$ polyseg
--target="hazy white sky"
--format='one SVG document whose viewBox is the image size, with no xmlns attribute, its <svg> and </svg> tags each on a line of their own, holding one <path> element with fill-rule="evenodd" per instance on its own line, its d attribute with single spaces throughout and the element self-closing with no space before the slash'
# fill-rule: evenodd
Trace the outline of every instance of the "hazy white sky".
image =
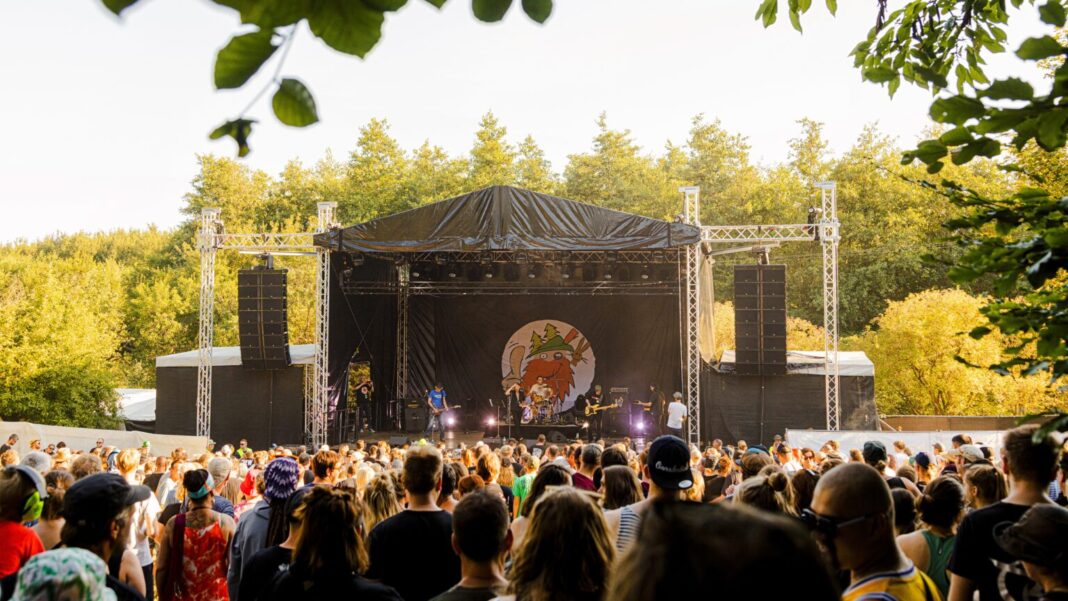
<svg viewBox="0 0 1068 601">
<path fill-rule="evenodd" d="M 299 130 L 277 124 L 270 112 L 268 95 L 251 113 L 260 120 L 246 163 L 276 174 L 291 157 L 314 163 L 328 148 L 341 159 L 353 148 L 358 128 L 373 116 L 389 118 L 394 136 L 408 149 L 428 139 L 455 154 L 469 150 L 480 115 L 493 109 L 515 141 L 532 133 L 559 172 L 569 154 L 589 150 L 598 112 L 607 111 L 610 126 L 629 129 L 647 152 L 658 153 L 666 140 L 683 141 L 694 114 L 702 113 L 749 137 L 756 160 L 768 163 L 786 158 L 786 140 L 797 133 L 796 119 L 807 116 L 823 122 L 834 151 L 848 148 L 865 123 L 874 122 L 907 143 L 926 125 L 927 94 L 904 86 L 892 102 L 881 88 L 861 82 L 847 53 L 873 23 L 875 2 L 840 2 L 838 18 L 831 18 L 817 0 L 800 36 L 784 22 L 766 31 L 752 18 L 759 0 L 557 0 L 553 17 L 542 27 L 527 19 L 516 4 L 502 24 L 481 24 L 472 17 L 469 0 L 450 0 L 440 12 L 421 0 L 410 0 L 407 7 L 387 18 L 382 41 L 365 61 L 336 53 L 302 30 L 282 72 L 303 79 L 317 96 L 321 123 Z M 180 201 L 196 171 L 196 153 L 235 154 L 232 141 L 209 142 L 207 132 L 243 107 L 273 69 L 269 67 L 243 91 L 214 92 L 211 77 L 214 54 L 240 26 L 235 13 L 201 0 L 144 0 L 119 21 L 93 0 L 9 0 L 0 7 L 0 16 L 8 26 L 0 40 L 0 200 L 8 217 L 0 222 L 0 240 L 35 239 L 51 233 L 177 224 Z M 1032 8 L 1014 16 L 1009 47 L 1040 30 Z M 992 70 L 1004 73 L 1020 63 L 1008 56 L 995 58 Z"/>
</svg>

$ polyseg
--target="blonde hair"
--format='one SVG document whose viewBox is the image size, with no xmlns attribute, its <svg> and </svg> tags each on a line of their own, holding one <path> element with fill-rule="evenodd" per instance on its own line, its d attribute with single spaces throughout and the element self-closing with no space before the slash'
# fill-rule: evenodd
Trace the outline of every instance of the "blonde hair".
<svg viewBox="0 0 1068 601">
<path fill-rule="evenodd" d="M 125 449 L 118 454 L 115 465 L 121 474 L 125 476 L 135 471 L 139 465 L 140 459 L 140 452 L 136 449 Z"/>
<path fill-rule="evenodd" d="M 378 523 L 400 512 L 402 508 L 397 487 L 393 478 L 389 473 L 380 473 L 370 480 L 364 492 L 364 511 L 367 533 Z"/>
</svg>

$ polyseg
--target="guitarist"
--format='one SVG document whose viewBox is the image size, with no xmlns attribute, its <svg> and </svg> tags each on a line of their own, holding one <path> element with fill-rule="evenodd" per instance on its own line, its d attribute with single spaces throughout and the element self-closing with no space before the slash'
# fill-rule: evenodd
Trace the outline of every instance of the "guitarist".
<svg viewBox="0 0 1068 601">
<path fill-rule="evenodd" d="M 667 405 L 666 398 L 662 391 L 654 384 L 650 384 L 649 389 L 649 394 L 645 403 L 637 402 L 643 411 L 648 434 L 654 437 L 663 434 L 664 425 L 663 423 Z"/>
<path fill-rule="evenodd" d="M 434 431 L 438 431 L 438 440 L 443 442 L 444 436 L 444 430 L 442 422 L 442 416 L 449 408 L 447 401 L 447 396 L 442 384 L 438 381 L 432 390 L 428 391 L 426 399 L 429 411 L 428 418 L 428 424 L 424 435 L 430 440 Z"/>
<path fill-rule="evenodd" d="M 607 405 L 602 405 L 603 397 L 603 392 L 602 385 L 594 385 L 592 389 L 582 396 L 583 402 L 581 408 L 589 425 L 589 431 L 591 442 L 601 438 L 603 434 L 603 428 L 604 412 L 601 410 Z"/>
</svg>

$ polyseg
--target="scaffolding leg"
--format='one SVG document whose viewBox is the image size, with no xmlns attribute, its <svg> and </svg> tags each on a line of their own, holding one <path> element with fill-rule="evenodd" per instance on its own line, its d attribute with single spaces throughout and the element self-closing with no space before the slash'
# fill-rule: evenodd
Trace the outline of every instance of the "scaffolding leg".
<svg viewBox="0 0 1068 601">
<path fill-rule="evenodd" d="M 314 405 L 311 418 L 313 447 L 317 448 L 327 443 L 327 418 L 329 391 L 328 364 L 330 281 L 330 250 L 320 247 L 317 250 L 317 270 L 316 279 L 317 283 L 316 306 L 314 384 Z M 318 212 L 317 232 L 323 232 L 333 226 L 337 202 L 321 202 L 317 204 Z"/>
<path fill-rule="evenodd" d="M 408 357 L 408 332 L 409 298 L 410 266 L 405 264 L 397 267 L 398 286 L 397 303 L 396 359 L 396 398 L 402 400 L 408 397 L 407 389 L 409 380 Z"/>
<path fill-rule="evenodd" d="M 217 208 L 204 208 L 201 212 L 198 245 L 201 257 L 198 333 L 198 360 L 196 410 L 196 436 L 211 436 L 212 373 L 215 261 L 217 245 L 216 235 L 221 211 Z"/>
<path fill-rule="evenodd" d="M 819 237 L 822 249 L 823 302 L 824 322 L 825 394 L 827 429 L 833 431 L 840 430 L 840 403 L 838 309 L 838 245 L 840 237 L 840 224 L 837 219 L 836 206 L 836 187 L 834 182 L 825 182 L 818 184 L 821 193 L 821 202 L 822 214 L 819 224 Z"/>
<path fill-rule="evenodd" d="M 701 243 L 686 246 L 685 255 L 685 279 L 683 293 L 685 309 L 684 324 L 685 356 L 683 360 L 685 364 L 684 395 L 688 409 L 687 440 L 693 444 L 700 444 L 700 383 L 701 361 L 699 343 L 700 319 L 700 275 Z M 684 220 L 690 224 L 700 228 L 700 212 L 699 187 L 684 187 L 680 189 L 684 196 Z"/>
</svg>

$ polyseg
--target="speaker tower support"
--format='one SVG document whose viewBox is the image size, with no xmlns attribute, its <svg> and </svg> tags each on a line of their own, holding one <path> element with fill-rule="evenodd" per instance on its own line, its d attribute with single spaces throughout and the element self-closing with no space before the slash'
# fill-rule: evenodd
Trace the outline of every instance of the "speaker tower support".
<svg viewBox="0 0 1068 601">
<path fill-rule="evenodd" d="M 198 358 L 195 432 L 197 436 L 210 436 L 212 388 L 212 366 L 214 307 L 215 265 L 216 251 L 219 245 L 218 235 L 222 227 L 220 216 L 221 210 L 217 208 L 203 208 L 200 215 L 197 239 L 197 246 L 201 257 L 198 324 Z"/>
</svg>

